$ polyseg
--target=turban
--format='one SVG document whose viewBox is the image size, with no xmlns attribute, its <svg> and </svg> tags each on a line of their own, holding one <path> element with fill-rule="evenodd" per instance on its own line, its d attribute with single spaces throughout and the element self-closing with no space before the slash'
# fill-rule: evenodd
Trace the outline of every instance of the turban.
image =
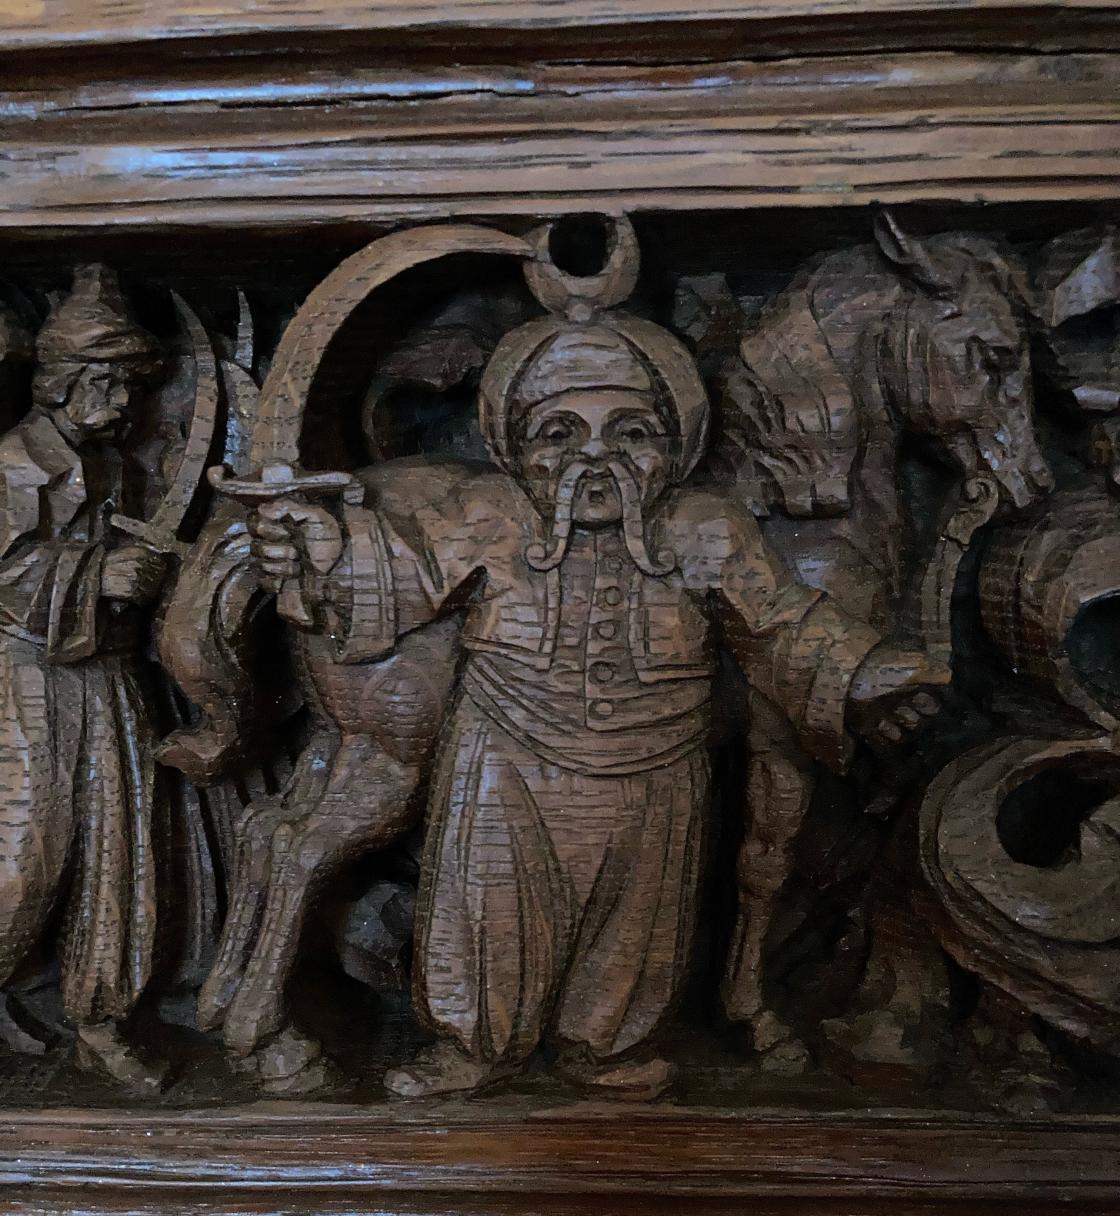
<svg viewBox="0 0 1120 1216">
<path fill-rule="evenodd" d="M 518 414 L 562 392 L 581 390 L 625 390 L 655 393 L 657 388 L 653 374 L 637 351 L 608 326 L 598 325 L 558 330 L 530 355 L 513 387 L 512 410 Z"/>
<path fill-rule="evenodd" d="M 691 472 L 702 454 L 707 434 L 709 407 L 704 387 L 692 358 L 678 340 L 657 325 L 622 312 L 602 313 L 597 320 L 581 323 L 556 316 L 534 320 L 510 332 L 500 342 L 484 372 L 480 388 L 480 426 L 494 460 L 506 471 L 514 471 L 513 442 L 516 422 L 533 406 L 569 390 L 624 390 L 653 393 L 659 409 L 676 428 L 681 440 L 673 480 L 681 481 Z"/>
<path fill-rule="evenodd" d="M 75 272 L 72 290 L 53 310 L 41 328 L 36 340 L 36 353 L 40 365 L 61 362 L 80 364 L 103 362 L 138 361 L 153 363 L 157 360 L 158 347 L 155 339 L 137 324 L 118 284 L 115 272 L 99 263 L 80 267 Z"/>
</svg>

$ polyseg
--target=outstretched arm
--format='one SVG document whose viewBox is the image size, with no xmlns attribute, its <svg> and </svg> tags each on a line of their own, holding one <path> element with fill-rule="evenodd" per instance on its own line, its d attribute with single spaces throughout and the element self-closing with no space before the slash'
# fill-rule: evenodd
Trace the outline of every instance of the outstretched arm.
<svg viewBox="0 0 1120 1216">
<path fill-rule="evenodd" d="M 920 651 L 900 650 L 882 641 L 873 627 L 844 613 L 823 593 L 799 583 L 766 546 L 751 514 L 731 504 L 721 503 L 717 517 L 706 524 L 707 576 L 719 599 L 726 640 L 751 684 L 786 714 L 807 752 L 840 771 L 850 759 L 854 732 L 872 738 L 897 739 L 937 706 L 925 689 L 949 683 L 950 672 Z"/>
<path fill-rule="evenodd" d="M 773 1068 L 797 1068 L 805 1053 L 787 1028 L 768 1007 L 763 990 L 763 961 L 768 934 L 782 890 L 791 873 L 794 843 L 809 808 L 815 780 L 810 755 L 842 770 L 851 753 L 853 729 L 858 734 L 901 732 L 938 707 L 934 697 L 917 690 L 944 677 L 932 671 L 924 655 L 899 652 L 880 642 L 874 629 L 842 613 L 820 593 L 801 585 L 767 550 L 752 516 L 723 506 L 706 531 L 708 558 L 720 557 L 707 571 L 720 605 L 727 639 L 752 683 L 749 802 L 751 813 L 738 864 L 739 902 L 722 989 L 725 1010 L 732 1020 L 750 1022 L 756 1049 L 767 1054 Z"/>
<path fill-rule="evenodd" d="M 799 583 L 766 545 L 752 514 L 733 503 L 707 500 L 707 517 L 699 532 L 704 552 L 702 569 L 693 565 L 691 582 L 701 575 L 716 601 L 726 643 L 738 661 L 749 683 L 787 717 L 806 753 L 839 770 L 849 761 L 853 741 L 848 731 L 847 702 L 855 675 L 880 639 L 876 630 L 841 613 L 821 591 Z"/>
<path fill-rule="evenodd" d="M 435 620 L 460 600 L 484 564 L 488 540 L 498 526 L 509 527 L 509 518 L 499 519 L 492 489 L 465 467 L 454 465 L 418 467 L 381 465 L 370 484 L 378 505 L 342 503 L 337 515 L 322 504 L 284 498 L 254 512 L 251 522 L 254 561 L 265 585 L 274 589 L 298 584 L 305 615 L 288 612 L 291 597 L 278 599 L 278 610 L 293 624 L 331 637 L 341 663 L 360 663 L 386 655 L 400 636 Z"/>
</svg>

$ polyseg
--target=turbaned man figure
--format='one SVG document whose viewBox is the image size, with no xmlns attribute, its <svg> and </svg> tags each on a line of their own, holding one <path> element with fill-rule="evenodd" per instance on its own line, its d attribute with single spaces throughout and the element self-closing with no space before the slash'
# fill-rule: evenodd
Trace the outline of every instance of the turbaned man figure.
<svg viewBox="0 0 1120 1216">
<path fill-rule="evenodd" d="M 59 944 L 64 1012 L 78 1030 L 78 1062 L 141 1090 L 158 1089 L 161 1073 L 136 1056 L 117 1024 L 128 1016 L 150 976 L 156 927 L 156 849 L 152 820 L 158 810 L 151 724 L 136 670 L 146 606 L 155 598 L 166 570 L 165 559 L 150 549 L 110 535 L 109 515 L 124 506 L 120 439 L 127 428 L 134 391 L 160 367 L 155 339 L 136 324 L 109 268 L 94 264 L 76 270 L 72 291 L 56 305 L 37 336 L 32 410 L 0 440 L 0 980 L 5 983 L 44 932 L 60 900 L 64 904 Z"/>
<path fill-rule="evenodd" d="M 323 506 L 286 499 L 261 508 L 253 522 L 257 562 L 271 584 L 297 576 L 342 664 L 382 657 L 401 635 L 465 603 L 464 662 L 431 790 L 419 897 L 414 983 L 415 1008 L 439 1038 L 433 1048 L 385 1078 L 390 1091 L 401 1097 L 476 1090 L 519 1071 L 542 1042 L 553 1050 L 556 1070 L 592 1092 L 639 1099 L 656 1097 L 671 1079 L 655 1040 L 680 991 L 689 960 L 709 791 L 709 719 L 719 639 L 734 652 L 752 684 L 786 711 L 811 753 L 839 767 L 848 757 L 847 708 L 942 679 L 926 671 L 923 656 L 887 649 L 869 627 L 843 617 L 820 592 L 796 583 L 766 549 L 752 516 L 722 495 L 685 484 L 707 442 L 708 402 L 697 369 L 682 345 L 662 328 L 623 312 L 587 308 L 534 320 L 504 337 L 483 376 L 481 426 L 498 469 L 416 470 L 411 481 L 367 469 L 365 506 L 343 506 L 341 520 Z"/>
</svg>

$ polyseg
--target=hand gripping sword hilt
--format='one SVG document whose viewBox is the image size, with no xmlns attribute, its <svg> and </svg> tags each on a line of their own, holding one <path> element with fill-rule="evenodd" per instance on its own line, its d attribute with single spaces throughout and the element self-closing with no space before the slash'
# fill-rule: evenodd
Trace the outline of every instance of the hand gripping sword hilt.
<svg viewBox="0 0 1120 1216">
<path fill-rule="evenodd" d="M 230 477 L 223 466 L 215 466 L 208 470 L 208 481 L 217 493 L 252 508 L 283 499 L 305 501 L 317 498 L 342 498 L 347 501 L 358 501 L 363 493 L 361 485 L 349 473 L 333 471 L 302 473 L 289 464 L 277 462 L 263 466 L 258 479 L 238 479 Z M 277 609 L 283 617 L 302 628 L 311 629 L 315 623 L 314 606 L 308 601 L 302 581 L 299 577 L 284 579 L 277 590 Z"/>
</svg>

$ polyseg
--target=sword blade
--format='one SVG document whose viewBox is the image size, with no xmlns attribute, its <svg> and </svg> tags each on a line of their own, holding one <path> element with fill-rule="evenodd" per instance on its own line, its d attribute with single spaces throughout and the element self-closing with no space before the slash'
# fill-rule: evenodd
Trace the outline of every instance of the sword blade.
<svg viewBox="0 0 1120 1216">
<path fill-rule="evenodd" d="M 176 537 L 204 475 L 209 462 L 217 421 L 219 398 L 219 385 L 215 356 L 209 337 L 195 313 L 177 293 L 172 293 L 176 309 L 191 339 L 195 361 L 196 379 L 194 409 L 185 445 L 177 469 L 164 497 L 152 518 L 146 522 L 147 529 L 152 536 Z"/>
<path fill-rule="evenodd" d="M 190 545 L 169 534 L 158 532 L 147 522 L 118 514 L 112 514 L 110 521 L 113 527 L 141 541 L 158 552 L 175 556 L 183 560 L 190 552 Z"/>
</svg>

